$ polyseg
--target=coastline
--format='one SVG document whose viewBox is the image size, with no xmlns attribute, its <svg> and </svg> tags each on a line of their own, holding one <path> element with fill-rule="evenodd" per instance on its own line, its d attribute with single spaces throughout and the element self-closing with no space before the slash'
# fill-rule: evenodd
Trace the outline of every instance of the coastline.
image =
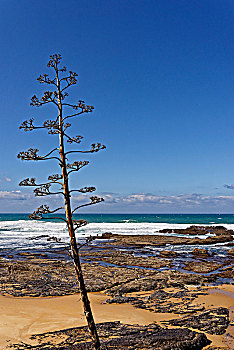
<svg viewBox="0 0 234 350">
<path fill-rule="evenodd" d="M 129 349 L 145 349 L 149 348 L 164 349 L 157 341 L 163 341 L 167 349 L 233 349 L 233 323 L 234 288 L 233 281 L 233 238 L 234 232 L 221 226 L 217 227 L 192 226 L 186 229 L 178 229 L 172 233 L 170 229 L 163 229 L 160 235 L 118 235 L 107 232 L 97 239 L 94 245 L 83 247 L 81 253 L 83 271 L 99 333 L 105 350 L 111 342 L 112 349 L 126 348 L 126 344 L 132 344 Z M 66 349 L 67 341 L 71 344 L 69 349 L 75 349 L 72 344 L 85 343 L 88 350 L 90 342 L 79 297 L 79 291 L 73 265 L 66 249 L 49 248 L 48 252 L 32 251 L 18 252 L 15 256 L 7 254 L 0 257 L 0 305 L 2 312 L 0 332 L 0 347 L 4 349 L 10 344 L 12 349 L 55 349 Z M 224 255 L 211 248 L 221 244 L 227 247 Z M 185 252 L 179 247 L 185 247 Z"/>
<path fill-rule="evenodd" d="M 83 312 L 79 294 L 59 297 L 35 298 L 28 297 L 18 298 L 6 296 L 0 296 L 0 308 L 2 312 L 0 323 L 0 347 L 4 350 L 11 344 L 23 342 L 32 345 L 38 344 L 34 340 L 30 339 L 31 335 L 57 331 L 68 328 L 74 327 L 85 326 L 86 322 Z M 163 321 L 171 320 L 179 317 L 174 313 L 153 313 L 147 310 L 138 309 L 129 304 L 109 304 L 105 303 L 107 296 L 102 293 L 95 293 L 89 293 L 89 295 L 95 319 L 97 323 L 119 321 L 124 324 L 131 324 L 146 325 L 155 322 L 161 326 L 164 325 Z M 234 321 L 234 310 L 231 310 L 234 304 L 234 285 L 222 285 L 218 287 L 203 287 L 204 291 L 210 290 L 209 294 L 200 296 L 196 300 L 196 305 L 205 305 L 206 311 L 211 307 L 225 307 L 230 309 L 230 318 L 232 325 Z M 208 339 L 212 341 L 211 346 L 226 349 L 231 348 L 234 337 L 234 326 L 229 325 L 224 335 L 214 335 L 204 332 Z M 58 344 L 62 339 L 59 337 L 53 341 Z"/>
</svg>

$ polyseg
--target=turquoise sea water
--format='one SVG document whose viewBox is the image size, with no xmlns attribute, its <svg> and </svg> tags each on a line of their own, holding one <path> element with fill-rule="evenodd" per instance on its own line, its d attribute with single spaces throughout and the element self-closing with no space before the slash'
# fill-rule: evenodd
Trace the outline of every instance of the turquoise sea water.
<svg viewBox="0 0 234 350">
<path fill-rule="evenodd" d="M 91 223 L 121 223 L 125 222 L 140 223 L 157 223 L 180 224 L 219 224 L 234 224 L 234 214 L 80 214 L 79 217 L 86 220 Z M 29 220 L 27 214 L 0 214 L 0 221 L 8 221 Z M 49 220 L 50 222 L 55 221 L 53 220 Z M 63 215 L 59 215 L 63 217 Z M 73 217 L 76 218 L 76 216 Z"/>
</svg>

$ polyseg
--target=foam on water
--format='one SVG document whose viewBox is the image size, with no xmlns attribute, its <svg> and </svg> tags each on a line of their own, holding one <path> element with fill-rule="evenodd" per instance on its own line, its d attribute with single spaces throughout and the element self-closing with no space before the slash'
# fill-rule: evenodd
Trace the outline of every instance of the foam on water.
<svg viewBox="0 0 234 350">
<path fill-rule="evenodd" d="M 30 249 L 37 250 L 52 248 L 58 246 L 57 242 L 48 241 L 48 237 L 56 237 L 65 242 L 69 241 L 68 234 L 65 223 L 58 222 L 42 221 L 19 220 L 15 221 L 0 221 L 0 249 L 5 250 L 17 250 L 17 251 Z M 125 221 L 126 222 L 108 223 L 110 222 L 92 223 L 77 231 L 77 238 L 80 239 L 93 235 L 101 235 L 106 232 L 110 232 L 114 234 L 133 235 L 145 235 L 162 234 L 158 231 L 166 228 L 174 230 L 175 229 L 183 229 L 192 225 L 190 224 L 180 224 L 158 223 L 150 223 L 146 222 L 142 223 Z M 180 246 L 175 249 L 182 252 L 192 250 L 194 246 Z M 218 250 L 221 254 L 221 250 L 225 251 L 227 248 L 220 244 L 217 248 L 211 248 Z M 229 229 L 234 229 L 234 224 L 221 224 Z M 195 237 L 190 235 L 180 235 L 173 233 L 171 235 L 186 237 Z M 200 238 L 205 238 L 212 235 L 210 233 L 205 235 L 199 235 Z M 47 235 L 45 237 L 39 237 Z M 201 247 L 205 248 L 204 245 Z"/>
</svg>

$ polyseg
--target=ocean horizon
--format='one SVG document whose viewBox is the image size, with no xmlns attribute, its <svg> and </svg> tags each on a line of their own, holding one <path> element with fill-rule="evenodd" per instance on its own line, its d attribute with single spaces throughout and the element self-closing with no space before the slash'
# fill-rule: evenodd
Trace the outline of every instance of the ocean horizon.
<svg viewBox="0 0 234 350">
<path fill-rule="evenodd" d="M 197 214 L 184 213 L 178 214 L 169 214 L 165 213 L 161 214 L 155 213 L 156 214 L 140 213 L 82 213 L 74 215 L 75 219 L 79 217 L 91 223 L 106 223 L 111 222 L 116 223 L 120 222 L 151 223 L 186 224 L 202 224 L 206 225 L 221 224 L 234 224 L 234 214 L 217 214 L 219 213 Z M 0 221 L 10 221 L 25 220 L 33 222 L 32 220 L 28 218 L 29 213 L 0 213 Z M 59 220 L 50 218 L 50 215 L 47 215 L 46 218 L 39 221 L 44 221 L 59 222 Z M 55 214 L 65 219 L 65 214 L 59 214 Z"/>
<path fill-rule="evenodd" d="M 88 214 L 80 213 L 80 215 L 74 215 L 74 219 L 82 219 L 87 220 L 89 224 L 80 228 L 76 232 L 77 240 L 82 243 L 88 236 L 100 236 L 104 233 L 109 232 L 114 234 L 131 235 L 162 235 L 161 230 L 166 229 L 184 229 L 192 225 L 223 226 L 230 230 L 234 230 L 234 214 Z M 44 220 L 32 220 L 28 218 L 28 214 L 6 213 L 8 214 L 0 214 L 0 253 L 4 255 L 7 254 L 16 254 L 20 251 L 43 251 L 62 247 L 59 243 L 54 240 L 54 236 L 66 244 L 70 241 L 66 225 L 64 221 L 51 219 L 50 217 Z M 229 248 L 221 243 L 215 246 L 216 253 L 223 254 L 223 251 Z M 181 246 L 180 248 L 176 248 L 184 251 L 188 251 L 194 248 L 194 246 Z M 207 238 L 210 234 L 199 235 L 199 238 Z M 212 249 L 209 245 L 202 246 L 202 248 Z M 180 235 L 177 233 L 171 233 L 171 235 Z"/>
</svg>

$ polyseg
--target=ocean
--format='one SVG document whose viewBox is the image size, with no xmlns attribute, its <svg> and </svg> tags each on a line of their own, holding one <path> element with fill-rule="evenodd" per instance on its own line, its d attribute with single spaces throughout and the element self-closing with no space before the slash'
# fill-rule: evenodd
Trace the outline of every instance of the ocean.
<svg viewBox="0 0 234 350">
<path fill-rule="evenodd" d="M 185 228 L 191 225 L 222 225 L 229 229 L 234 230 L 234 214 L 80 214 L 80 216 L 74 216 L 75 219 L 82 219 L 87 220 L 89 224 L 76 231 L 77 239 L 79 242 L 83 242 L 85 238 L 91 235 L 102 235 L 102 233 L 109 232 L 116 234 L 132 234 L 136 235 L 153 234 L 160 234 L 159 230 L 166 228 L 174 229 L 179 228 Z M 67 243 L 69 240 L 65 222 L 51 219 L 37 221 L 28 219 L 28 214 L 0 214 L 0 255 L 5 256 L 8 254 L 15 254 L 19 252 L 32 251 L 48 251 L 55 248 L 60 248 L 63 243 L 58 243 L 52 239 L 54 237 L 61 239 L 61 242 Z M 224 243 L 208 246 L 200 246 L 203 248 L 214 251 L 222 256 L 228 248 Z M 189 252 L 193 250 L 195 246 L 179 246 L 177 247 L 169 246 L 166 248 L 176 250 L 179 252 Z M 201 238 L 205 238 L 209 235 L 199 236 Z"/>
</svg>

